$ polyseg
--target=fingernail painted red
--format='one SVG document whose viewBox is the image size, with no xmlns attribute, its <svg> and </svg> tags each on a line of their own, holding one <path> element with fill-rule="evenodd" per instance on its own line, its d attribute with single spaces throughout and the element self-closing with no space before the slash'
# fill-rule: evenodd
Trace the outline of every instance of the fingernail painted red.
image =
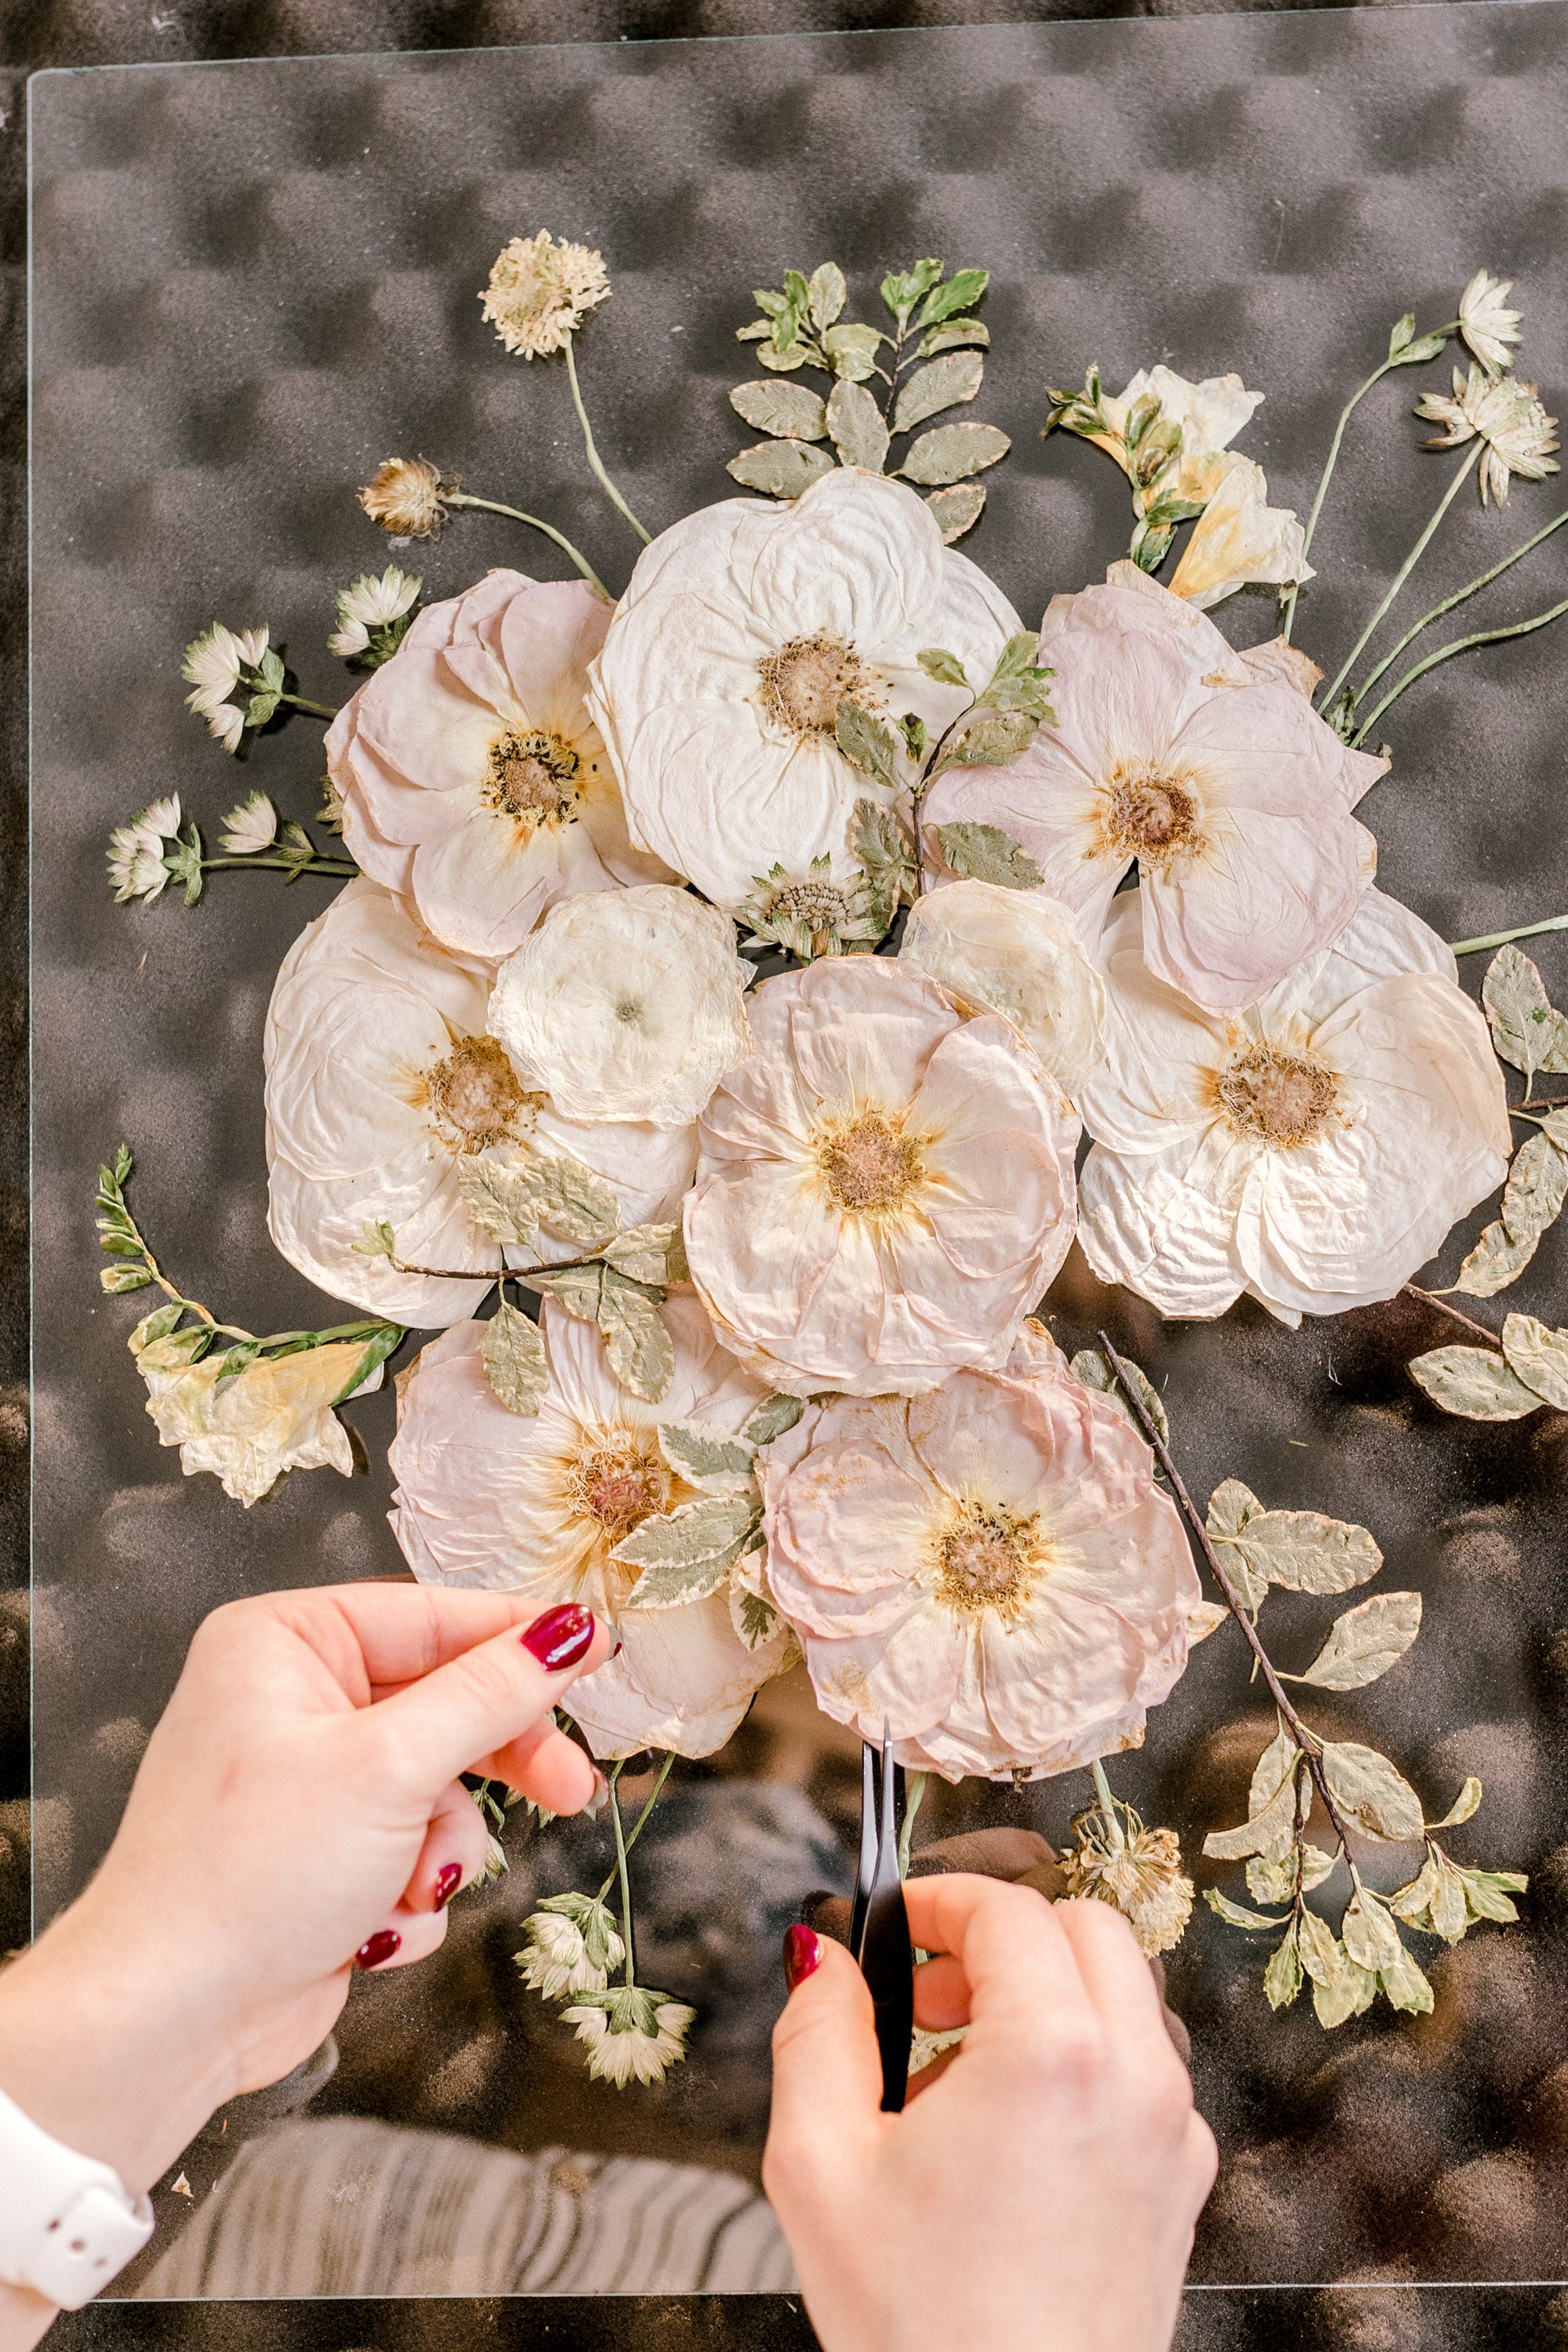
<svg viewBox="0 0 1568 2352">
<path fill-rule="evenodd" d="M 595 1629 L 593 1613 L 578 1603 L 565 1603 L 550 1610 L 531 1623 L 521 1635 L 522 1643 L 548 1673 L 561 1672 L 579 1662 L 592 1645 Z"/>
<path fill-rule="evenodd" d="M 623 1640 L 617 1639 L 610 1654 L 611 1662 L 624 1651 L 625 1645 Z"/>
<path fill-rule="evenodd" d="M 389 1929 L 381 1929 L 373 1934 L 360 1948 L 355 1957 L 355 1966 L 364 1971 L 374 1969 L 392 1958 L 400 1948 L 402 1938 L 398 1932 Z"/>
<path fill-rule="evenodd" d="M 815 1931 L 802 1923 L 795 1923 L 786 1930 L 784 1939 L 784 1965 L 787 1988 L 791 1993 L 818 1968 L 823 1956 L 822 1939 Z"/>
<path fill-rule="evenodd" d="M 452 1863 L 443 1867 L 436 1881 L 434 1907 L 437 1911 L 444 1909 L 458 1889 L 463 1875 L 460 1864 Z"/>
</svg>

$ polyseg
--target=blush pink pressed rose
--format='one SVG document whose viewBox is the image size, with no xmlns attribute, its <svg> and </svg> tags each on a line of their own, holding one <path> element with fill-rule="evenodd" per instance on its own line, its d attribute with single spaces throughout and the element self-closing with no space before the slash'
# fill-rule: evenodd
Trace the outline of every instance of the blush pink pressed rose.
<svg viewBox="0 0 1568 2352">
<path fill-rule="evenodd" d="M 837 1399 L 813 1408 L 761 1458 L 767 1531 L 766 1591 L 798 1636 L 819 1704 L 829 1716 L 875 1741 L 889 1724 L 899 1761 L 946 1777 L 1047 1777 L 1142 1742 L 1146 1709 L 1164 1700 L 1184 1669 L 1200 1588 L 1176 1507 L 1154 1483 L 1152 1453 L 1115 1404 L 1081 1385 L 1039 1326 L 1028 1323 L 1002 1372 L 956 1372 L 937 1391 L 914 1398 Z"/>
<path fill-rule="evenodd" d="M 752 996 L 752 1055 L 721 1082 L 699 1123 L 700 1167 L 684 1214 L 690 1276 L 729 1348 L 759 1377 L 798 1396 L 830 1388 L 868 1394 L 930 1389 L 958 1366 L 1001 1364 L 1026 1314 L 1060 1267 L 1074 1233 L 1077 1118 L 1024 1037 L 1000 1014 L 968 1017 L 952 993 L 900 960 L 829 959 L 764 982 Z"/>
<path fill-rule="evenodd" d="M 325 739 L 331 779 L 342 802 L 344 840 L 364 871 L 414 904 L 424 925 L 444 947 L 497 961 L 515 950 L 550 904 L 569 895 L 669 878 L 658 860 L 631 848 L 617 788 L 597 729 L 584 706 L 587 666 L 603 643 L 610 609 L 583 583 L 536 583 L 513 571 L 495 571 L 461 596 L 426 607 L 392 658 L 373 673 L 334 720 Z"/>
<path fill-rule="evenodd" d="M 1020 844 L 1041 871 L 1043 889 L 1070 908 L 1087 946 L 1095 946 L 1120 882 L 1135 861 L 1141 872 L 1144 957 L 1155 975 L 1212 1011 L 1241 1010 L 1345 929 L 1375 871 L 1375 843 L 1351 810 L 1388 763 L 1343 745 L 1268 648 L 1238 656 L 1203 614 L 1124 562 L 1112 566 L 1106 584 L 1053 600 L 1041 628 L 1039 660 L 1056 670 L 1050 689 L 1057 718 L 1011 768 L 949 768 L 926 794 L 921 817 L 930 854 L 940 862 L 939 826 L 976 822 L 998 826 Z"/>
</svg>

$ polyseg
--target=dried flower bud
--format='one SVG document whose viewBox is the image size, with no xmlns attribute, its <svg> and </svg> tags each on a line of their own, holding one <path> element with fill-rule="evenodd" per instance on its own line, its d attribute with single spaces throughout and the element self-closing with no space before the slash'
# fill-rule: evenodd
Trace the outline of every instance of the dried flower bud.
<svg viewBox="0 0 1568 2352">
<path fill-rule="evenodd" d="M 1180 1871 L 1181 1854 L 1176 1832 L 1168 1829 L 1145 1830 L 1132 1809 L 1117 1804 L 1110 1816 L 1097 1808 L 1074 1818 L 1075 1844 L 1064 1858 L 1071 1897 L 1091 1897 L 1113 1905 L 1130 1920 L 1141 1949 L 1150 1957 L 1173 1948 L 1181 1939 L 1194 1906 L 1194 1883 Z"/>
<path fill-rule="evenodd" d="M 457 487 L 456 478 L 446 478 L 438 468 L 422 457 L 410 460 L 395 457 L 386 460 L 358 494 L 360 505 L 374 522 L 395 537 L 433 538 L 438 535 L 445 516 L 444 497 Z"/>
</svg>

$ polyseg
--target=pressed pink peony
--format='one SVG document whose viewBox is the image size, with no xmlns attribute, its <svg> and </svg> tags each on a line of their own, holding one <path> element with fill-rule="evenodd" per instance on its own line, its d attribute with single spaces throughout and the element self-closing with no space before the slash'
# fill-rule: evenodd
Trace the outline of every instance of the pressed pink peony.
<svg viewBox="0 0 1568 2352">
<path fill-rule="evenodd" d="M 344 840 L 365 872 L 413 902 L 432 935 L 447 948 L 497 961 L 514 950 L 551 903 L 573 894 L 668 878 L 661 863 L 631 848 L 615 776 L 584 703 L 587 666 L 603 642 L 610 610 L 583 582 L 541 583 L 508 570 L 492 572 L 462 596 L 426 607 L 392 658 L 371 675 L 335 719 L 325 739 L 331 778 L 342 803 Z"/>
<path fill-rule="evenodd" d="M 721 1437 L 736 1436 L 765 1394 L 720 1346 L 697 1300 L 675 1294 L 662 1309 L 676 1347 L 671 1385 L 656 1409 L 616 1382 L 597 1330 L 546 1301 L 542 1317 L 550 1384 L 538 1414 L 520 1416 L 502 1404 L 489 1386 L 480 1354 L 485 1325 L 462 1323 L 428 1344 L 398 1382 L 399 1426 L 388 1460 L 397 1485 L 391 1525 L 411 1569 L 422 1581 L 521 1591 L 540 1604 L 579 1600 L 614 1624 L 624 1646 L 617 1656 L 572 1688 L 569 1708 L 598 1757 L 616 1757 L 651 1747 L 689 1756 L 710 1754 L 731 1735 L 756 1690 L 793 1655 L 783 1626 L 752 1649 L 735 1629 L 739 1597 L 722 1590 L 675 1607 L 628 1609 L 626 1600 L 641 1571 L 615 1562 L 609 1554 L 643 1519 L 697 1499 L 698 1491 L 672 1469 L 657 1438 L 660 1422 L 693 1423 Z"/>
<path fill-rule="evenodd" d="M 1041 871 L 1044 890 L 1068 905 L 1092 950 L 1120 881 L 1135 861 L 1141 871 L 1145 958 L 1155 974 L 1211 1010 L 1242 1009 L 1345 928 L 1375 870 L 1375 843 L 1351 810 L 1388 763 L 1346 747 L 1315 711 L 1270 648 L 1238 656 L 1205 615 L 1125 562 L 1112 566 L 1106 584 L 1053 600 L 1042 625 L 1039 659 L 1057 671 L 1050 688 L 1057 719 L 1011 768 L 949 768 L 927 793 L 921 815 L 931 856 L 940 858 L 937 827 L 960 821 L 997 825 L 1022 845 Z"/>
<path fill-rule="evenodd" d="M 731 1349 L 763 1379 L 796 1395 L 837 1388 L 860 1394 L 924 1391 L 959 1366 L 1001 1364 L 1026 1314 L 1060 1267 L 1073 1235 L 1076 1116 L 1020 1033 L 998 1014 L 967 1017 L 949 991 L 899 960 L 829 959 L 763 983 L 751 1000 L 754 1055 L 721 1083 L 699 1123 L 699 1176 L 685 1207 L 685 1239 L 693 1280 Z"/>
<path fill-rule="evenodd" d="M 1164 1700 L 1184 1670 L 1200 1589 L 1176 1507 L 1153 1481 L 1152 1453 L 1114 1403 L 1080 1385 L 1039 1325 L 1029 1322 L 1001 1373 L 956 1372 L 938 1391 L 915 1398 L 835 1399 L 808 1412 L 762 1459 L 769 1593 L 799 1638 L 818 1701 L 828 1715 L 874 1741 L 888 1721 L 900 1761 L 948 1778 L 1057 1774 L 1142 1741 L 1146 1709 Z"/>
</svg>

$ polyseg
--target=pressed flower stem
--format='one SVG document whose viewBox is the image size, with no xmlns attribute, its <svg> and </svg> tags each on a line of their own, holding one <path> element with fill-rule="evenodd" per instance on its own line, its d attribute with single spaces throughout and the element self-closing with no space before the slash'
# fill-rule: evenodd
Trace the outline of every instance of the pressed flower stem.
<svg viewBox="0 0 1568 2352">
<path fill-rule="evenodd" d="M 1101 1759 L 1093 1760 L 1091 1769 L 1098 1801 L 1110 1834 L 1114 1849 L 1120 1851 L 1125 1843 L 1125 1836 Z"/>
<path fill-rule="evenodd" d="M 279 702 L 287 704 L 305 713 L 329 720 L 334 719 L 340 713 L 336 708 L 321 705 L 313 701 L 288 692 L 280 692 L 277 698 Z"/>
<path fill-rule="evenodd" d="M 309 859 L 266 854 L 247 853 L 200 859 L 203 872 L 230 868 L 250 868 L 262 867 L 296 873 L 313 873 L 343 877 L 353 877 L 362 871 L 356 862 L 312 857 Z"/>
<path fill-rule="evenodd" d="M 674 1761 L 673 1754 L 666 1754 L 658 1770 L 653 1789 L 644 1803 L 631 1832 L 626 1841 L 626 1853 L 628 1856 L 651 1812 Z M 602 1903 L 615 1882 L 618 1871 L 613 1869 L 602 1885 L 596 1899 Z"/>
<path fill-rule="evenodd" d="M 646 546 L 650 542 L 651 535 L 639 521 L 611 478 L 599 456 L 582 395 L 574 359 L 574 337 L 568 336 L 563 348 L 574 403 L 582 430 L 589 465 L 614 504 L 630 524 Z"/>
<path fill-rule="evenodd" d="M 613 602 L 608 591 L 585 557 L 562 532 L 542 519 L 509 505 L 473 495 L 454 491 L 444 493 L 443 502 L 447 507 L 479 509 L 497 513 L 520 521 L 539 531 L 562 549 L 587 582 L 609 601 Z"/>
<path fill-rule="evenodd" d="M 619 1807 L 617 1784 L 624 1763 L 623 1759 L 609 1777 L 608 1786 L 610 1808 L 615 1838 L 621 1901 L 621 1931 L 625 1950 L 624 1981 L 628 1990 L 636 1984 L 633 1920 L 627 1859 L 628 1852 Z"/>
<path fill-rule="evenodd" d="M 1499 1335 L 1451 1306 L 1444 1297 L 1407 1282 L 1403 1286 L 1404 1292 L 1425 1305 L 1430 1306 L 1476 1336 L 1485 1340 L 1494 1349 L 1501 1347 Z"/>
<path fill-rule="evenodd" d="M 1451 952 L 1457 956 L 1495 950 L 1518 940 L 1568 928 L 1568 914 L 1563 914 L 1503 931 L 1449 943 Z"/>
<path fill-rule="evenodd" d="M 1568 509 L 1563 511 L 1524 543 L 1463 588 L 1439 603 L 1415 622 L 1355 690 L 1354 700 L 1358 706 L 1377 681 L 1426 627 L 1494 581 L 1568 521 Z"/>
<path fill-rule="evenodd" d="M 1341 413 L 1331 444 L 1304 531 L 1302 549 L 1303 559 L 1310 548 L 1350 419 L 1359 404 L 1398 362 L 1394 360 L 1385 360 L 1352 395 Z M 1289 642 L 1300 583 L 1293 583 L 1284 604 L 1281 631 L 1283 641 Z"/>
<path fill-rule="evenodd" d="M 1473 634 L 1458 640 L 1450 641 L 1411 668 L 1374 707 L 1352 740 L 1358 747 L 1384 711 L 1423 675 L 1452 656 L 1476 646 L 1531 634 L 1568 614 L 1568 598 L 1542 614 L 1512 625 Z"/>
<path fill-rule="evenodd" d="M 1316 707 L 1324 711 L 1331 709 L 1347 677 L 1433 537 L 1450 505 L 1487 446 L 1480 436 L 1454 474 L 1436 508 L 1332 682 L 1322 693 Z M 1390 694 L 1371 716 L 1373 719 L 1394 697 Z"/>
<path fill-rule="evenodd" d="M 929 1776 L 925 1771 L 916 1771 L 909 1774 L 906 1784 L 906 1806 L 899 1840 L 899 1869 L 900 1879 L 907 1876 L 910 1864 L 913 1827 L 926 1792 Z"/>
<path fill-rule="evenodd" d="M 1172 1490 L 1228 1607 L 1253 1654 L 1258 1670 L 1301 1753 L 1347 1861 L 1351 1853 L 1347 1831 L 1328 1785 L 1316 1737 L 1300 1717 L 1261 1643 L 1240 1595 L 1221 1565 L 1204 1520 L 1198 1515 L 1164 1441 L 1144 1406 L 1107 1333 L 1098 1333 L 1099 1341 L 1138 1423 L 1171 1484 Z"/>
</svg>

